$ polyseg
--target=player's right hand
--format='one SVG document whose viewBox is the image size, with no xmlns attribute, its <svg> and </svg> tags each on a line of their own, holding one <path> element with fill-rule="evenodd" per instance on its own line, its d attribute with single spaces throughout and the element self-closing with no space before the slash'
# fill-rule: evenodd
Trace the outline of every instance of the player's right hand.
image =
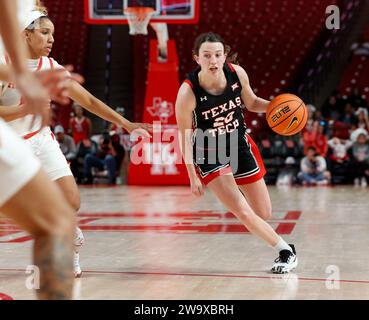
<svg viewBox="0 0 369 320">
<path fill-rule="evenodd" d="M 190 178 L 191 190 L 192 194 L 193 194 L 198 197 L 203 196 L 204 194 L 204 186 L 199 178 L 197 176 L 191 179 Z"/>
</svg>

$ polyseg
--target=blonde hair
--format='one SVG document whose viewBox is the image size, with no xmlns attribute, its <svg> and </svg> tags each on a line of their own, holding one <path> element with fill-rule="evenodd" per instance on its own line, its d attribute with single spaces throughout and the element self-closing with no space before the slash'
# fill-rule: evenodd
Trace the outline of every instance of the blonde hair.
<svg viewBox="0 0 369 320">
<path fill-rule="evenodd" d="M 35 2 L 35 6 L 33 10 L 34 11 L 39 11 L 46 15 L 46 16 L 48 15 L 48 11 L 46 7 L 45 7 L 41 1 L 42 0 L 36 0 Z"/>
</svg>

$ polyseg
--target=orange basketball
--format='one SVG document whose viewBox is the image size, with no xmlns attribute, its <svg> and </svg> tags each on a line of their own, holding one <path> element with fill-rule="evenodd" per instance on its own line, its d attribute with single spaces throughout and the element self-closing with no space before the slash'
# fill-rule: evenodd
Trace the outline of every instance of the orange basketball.
<svg viewBox="0 0 369 320">
<path fill-rule="evenodd" d="M 293 135 L 301 131 L 305 126 L 307 121 L 308 115 L 307 109 L 303 101 L 298 97 L 292 94 L 285 93 L 278 96 L 271 101 L 267 109 L 266 117 L 268 124 L 273 131 L 279 134 L 284 136 L 288 136 Z"/>
</svg>

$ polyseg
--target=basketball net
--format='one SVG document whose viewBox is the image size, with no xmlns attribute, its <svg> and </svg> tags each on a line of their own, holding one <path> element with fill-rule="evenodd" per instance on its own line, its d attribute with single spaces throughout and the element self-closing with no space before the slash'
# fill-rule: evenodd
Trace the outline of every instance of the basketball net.
<svg viewBox="0 0 369 320">
<path fill-rule="evenodd" d="M 148 33 L 147 27 L 152 16 L 155 12 L 154 8 L 148 7 L 127 7 L 124 11 L 124 12 L 127 17 L 127 18 L 129 25 L 129 34 L 132 35 L 139 35 L 137 34 L 147 35 Z"/>
</svg>

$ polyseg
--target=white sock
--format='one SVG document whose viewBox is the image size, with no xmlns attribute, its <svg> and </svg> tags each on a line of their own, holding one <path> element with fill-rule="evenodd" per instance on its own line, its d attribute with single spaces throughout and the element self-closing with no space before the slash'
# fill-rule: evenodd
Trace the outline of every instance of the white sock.
<svg viewBox="0 0 369 320">
<path fill-rule="evenodd" d="M 274 248 L 277 252 L 279 255 L 279 252 L 283 250 L 287 250 L 292 252 L 292 248 L 280 237 L 279 236 L 279 240 L 278 242 Z"/>
</svg>

